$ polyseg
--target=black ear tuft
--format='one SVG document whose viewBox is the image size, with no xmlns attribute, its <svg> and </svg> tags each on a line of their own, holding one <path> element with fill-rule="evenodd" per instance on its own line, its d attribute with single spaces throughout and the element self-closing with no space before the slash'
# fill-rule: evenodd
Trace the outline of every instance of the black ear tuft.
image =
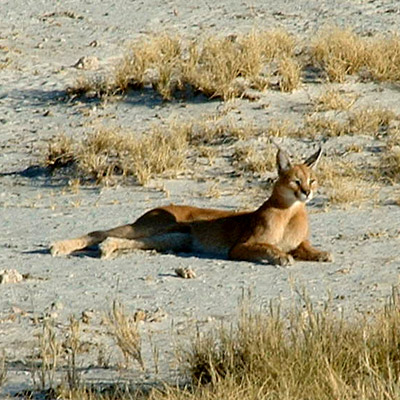
<svg viewBox="0 0 400 400">
<path fill-rule="evenodd" d="M 283 150 L 279 148 L 277 155 L 277 162 L 278 172 L 279 176 L 280 174 L 285 172 L 292 168 L 292 165 L 289 157 L 287 153 Z"/>
<path fill-rule="evenodd" d="M 321 146 L 316 152 L 304 161 L 304 164 L 313 169 L 314 168 L 315 168 L 319 161 L 323 151 Z"/>
</svg>

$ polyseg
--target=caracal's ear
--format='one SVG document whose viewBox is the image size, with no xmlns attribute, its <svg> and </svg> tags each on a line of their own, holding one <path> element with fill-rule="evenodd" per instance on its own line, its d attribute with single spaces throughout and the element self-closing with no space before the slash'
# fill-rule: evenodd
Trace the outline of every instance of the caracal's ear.
<svg viewBox="0 0 400 400">
<path fill-rule="evenodd" d="M 308 166 L 309 168 L 314 169 L 317 165 L 321 157 L 323 151 L 321 146 L 317 151 L 316 153 L 315 153 L 305 160 L 304 164 Z"/>
<path fill-rule="evenodd" d="M 279 148 L 277 155 L 277 163 L 278 173 L 279 175 L 291 169 L 292 168 L 292 164 L 290 160 L 289 156 L 283 149 Z"/>
</svg>

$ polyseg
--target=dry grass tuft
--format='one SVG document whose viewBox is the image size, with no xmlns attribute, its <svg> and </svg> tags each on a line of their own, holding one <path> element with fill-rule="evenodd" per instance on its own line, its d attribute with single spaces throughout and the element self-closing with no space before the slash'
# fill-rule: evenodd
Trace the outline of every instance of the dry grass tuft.
<svg viewBox="0 0 400 400">
<path fill-rule="evenodd" d="M 176 130 L 183 130 L 187 132 L 189 143 L 194 146 L 203 145 L 216 145 L 229 142 L 246 139 L 257 136 L 259 134 L 259 130 L 255 125 L 250 122 L 239 124 L 232 119 L 225 119 L 218 115 L 205 115 L 200 119 L 193 120 L 190 122 L 175 122 L 173 129 Z"/>
<path fill-rule="evenodd" d="M 349 29 L 343 29 L 335 27 L 326 29 L 317 35 L 319 36 L 312 42 L 311 53 L 312 58 L 315 63 L 324 69 L 329 80 L 333 82 L 344 82 L 346 75 L 360 73 L 363 78 L 381 81 L 396 81 L 400 80 L 400 38 L 397 34 L 393 34 L 385 36 L 380 35 L 370 38 L 364 38 L 359 36 Z"/>
<path fill-rule="evenodd" d="M 271 144 L 265 149 L 262 150 L 256 149 L 251 145 L 246 145 L 248 146 L 237 147 L 234 152 L 233 157 L 233 164 L 236 170 L 242 172 L 248 172 L 260 174 L 265 174 L 266 172 L 270 172 L 275 171 L 276 167 L 276 149 Z"/>
<path fill-rule="evenodd" d="M 245 35 L 231 36 L 221 38 L 213 36 L 200 40 L 190 42 L 174 35 L 165 34 L 143 38 L 133 43 L 115 68 L 111 77 L 103 78 L 78 78 L 74 86 L 68 89 L 68 93 L 76 96 L 87 94 L 101 96 L 107 94 L 125 93 L 128 89 L 138 89 L 151 86 L 166 100 L 170 100 L 176 92 L 189 88 L 202 93 L 209 97 L 220 97 L 226 100 L 243 95 L 248 87 L 263 90 L 269 86 L 268 64 L 274 60 L 282 60 L 280 70 L 282 90 L 291 91 L 300 83 L 300 66 L 293 58 L 295 39 L 285 31 L 274 30 L 269 32 L 251 32 Z"/>
<path fill-rule="evenodd" d="M 328 197 L 330 204 L 343 205 L 358 205 L 367 201 L 376 200 L 378 193 L 376 186 L 373 183 L 367 182 L 369 171 L 364 168 L 359 168 L 353 163 L 338 157 L 323 158 L 318 167 L 318 177 L 320 185 L 324 188 Z"/>
<path fill-rule="evenodd" d="M 207 335 L 197 337 L 188 356 L 188 367 L 194 384 L 191 389 L 178 389 L 168 388 L 163 392 L 153 394 L 151 400 L 216 399 L 236 400 L 265 399 L 291 399 L 295 400 L 316 399 L 397 399 L 400 393 L 397 377 L 400 372 L 399 354 L 400 336 L 397 327 L 400 321 L 397 293 L 392 303 L 372 320 L 360 317 L 347 320 L 333 313 L 327 306 L 319 312 L 306 300 L 303 308 L 299 307 L 292 310 L 288 322 L 282 318 L 279 308 L 272 306 L 267 314 L 256 314 L 243 310 L 238 325 L 229 329 L 223 327 Z"/>
<path fill-rule="evenodd" d="M 312 137 L 316 137 L 320 135 L 332 137 L 336 137 L 346 135 L 368 135 L 377 136 L 388 131 L 391 123 L 397 118 L 396 114 L 390 110 L 379 108 L 363 108 L 349 114 L 346 118 L 336 119 L 327 116 L 313 115 L 307 116 L 304 123 L 304 127 L 302 131 L 303 136 Z"/>
<path fill-rule="evenodd" d="M 301 72 L 302 68 L 299 62 L 295 58 L 291 57 L 283 57 L 279 62 L 278 69 L 279 87 L 282 92 L 291 92 L 299 87 L 301 82 Z"/>
<path fill-rule="evenodd" d="M 117 177 L 133 177 L 138 183 L 143 185 L 156 176 L 174 177 L 183 170 L 188 157 L 189 151 L 199 152 L 203 155 L 207 154 L 212 158 L 212 154 L 216 154 L 216 150 L 206 149 L 207 147 L 229 143 L 254 137 L 259 134 L 259 130 L 253 123 L 238 123 L 231 119 L 224 118 L 218 115 L 206 115 L 202 118 L 190 121 L 182 121 L 173 119 L 163 124 L 154 125 L 141 135 L 123 131 L 118 128 L 103 128 L 91 131 L 82 138 L 77 139 L 69 138 L 62 134 L 53 138 L 44 157 L 44 165 L 52 171 L 58 168 L 68 167 L 79 176 L 74 179 L 93 179 L 98 183 L 110 183 Z"/>
<path fill-rule="evenodd" d="M 55 328 L 52 321 L 45 320 L 42 325 L 41 330 L 35 335 L 37 338 L 37 346 L 34 351 L 38 352 L 33 355 L 31 374 L 32 372 L 32 378 L 34 385 L 39 387 L 42 390 L 54 387 L 57 369 L 59 365 L 62 352 L 62 345 L 60 341 L 57 337 Z"/>
<path fill-rule="evenodd" d="M 347 75 L 359 73 L 363 79 L 373 79 L 381 81 L 400 81 L 400 39 L 398 35 L 378 36 L 369 39 L 361 37 L 350 30 L 336 27 L 323 30 L 301 47 L 295 37 L 282 30 L 256 31 L 241 35 L 232 35 L 225 37 L 211 36 L 192 41 L 167 33 L 155 36 L 144 37 L 130 45 L 123 57 L 108 76 L 79 77 L 73 86 L 66 90 L 72 96 L 84 95 L 102 97 L 126 92 L 130 89 L 138 89 L 150 86 L 161 95 L 164 100 L 171 100 L 177 92 L 186 93 L 188 89 L 202 93 L 210 98 L 219 97 L 225 100 L 248 95 L 250 88 L 263 91 L 272 85 L 271 75 L 277 75 L 279 89 L 286 92 L 294 91 L 301 83 L 301 72 L 306 59 L 310 66 L 322 68 L 331 82 L 344 82 Z M 331 109 L 346 109 L 351 106 L 351 102 L 340 100 Z M 299 51 L 295 52 L 296 45 Z"/>
<path fill-rule="evenodd" d="M 130 364 L 130 360 L 136 360 L 142 369 L 144 369 L 144 364 L 141 353 L 141 340 L 137 324 L 135 321 L 134 315 L 127 315 L 123 306 L 114 300 L 112 308 L 108 315 L 108 322 L 110 327 L 110 331 L 116 343 L 120 349 L 124 357 L 126 366 Z"/>
<path fill-rule="evenodd" d="M 306 116 L 303 129 L 298 131 L 301 132 L 301 136 L 314 138 L 319 136 L 323 136 L 334 137 L 342 136 L 348 133 L 348 125 L 347 121 L 342 121 L 329 117 L 315 115 Z"/>
<path fill-rule="evenodd" d="M 168 173 L 172 176 L 182 169 L 186 158 L 187 141 L 186 132 L 183 128 L 176 129 L 171 124 L 169 127 L 153 126 L 148 133 L 139 138 L 131 133 L 124 132 L 118 129 L 99 129 L 90 133 L 84 138 L 80 140 L 65 139 L 64 135 L 54 138 L 54 144 L 50 144 L 44 164 L 52 168 L 73 165 L 79 175 L 93 179 L 99 182 L 108 181 L 114 176 L 133 176 L 139 184 L 144 184 L 155 175 Z"/>
<path fill-rule="evenodd" d="M 51 143 L 49 143 L 47 151 L 44 162 L 44 165 L 48 168 L 52 170 L 58 168 L 66 167 L 72 164 L 74 160 L 73 140 L 64 134 L 59 134 L 61 135 L 56 136 Z"/>
<path fill-rule="evenodd" d="M 190 47 L 190 55 L 186 70 L 186 79 L 194 89 L 203 93 L 208 97 L 221 97 L 225 100 L 240 96 L 250 83 L 238 84 L 234 81 L 240 77 L 244 79 L 259 73 L 261 66 L 261 54 L 255 48 L 251 56 L 253 64 L 247 61 L 248 52 L 248 48 L 244 46 L 242 47 L 234 40 L 230 38 L 223 38 L 209 37 L 204 41 L 204 45 L 200 46 L 195 43 Z"/>
<path fill-rule="evenodd" d="M 346 147 L 346 152 L 353 153 L 361 153 L 364 149 L 364 147 L 356 143 L 352 143 Z"/>
<path fill-rule="evenodd" d="M 267 135 L 271 137 L 295 137 L 301 135 L 292 122 L 288 120 L 279 121 L 275 120 L 271 120 L 268 127 L 267 131 Z"/>
<path fill-rule="evenodd" d="M 392 183 L 400 182 L 400 148 L 399 144 L 394 146 L 388 146 L 383 153 L 380 160 L 379 170 L 384 179 Z"/>
<path fill-rule="evenodd" d="M 383 131 L 387 131 L 391 122 L 396 118 L 395 113 L 391 110 L 379 108 L 364 108 L 356 111 L 351 114 L 349 120 L 349 133 L 356 134 L 373 135 L 377 135 Z"/>
<path fill-rule="evenodd" d="M 3 353 L 0 357 L 0 388 L 3 386 L 7 379 L 7 373 L 8 371 L 7 366 L 5 353 L 3 351 Z"/>
<path fill-rule="evenodd" d="M 353 95 L 341 93 L 339 90 L 332 88 L 328 89 L 314 100 L 315 107 L 315 111 L 319 112 L 322 111 L 337 110 L 342 111 L 346 111 L 350 109 L 356 100 L 356 97 Z"/>
<path fill-rule="evenodd" d="M 166 174 L 171 177 L 175 176 L 178 172 L 182 171 L 186 160 L 187 142 L 186 129 L 174 129 L 170 125 L 167 135 L 164 128 L 155 125 L 148 136 L 137 142 L 131 155 L 131 159 L 133 168 L 131 172 L 137 179 L 140 184 L 146 184 L 150 178 L 160 174 Z"/>
<path fill-rule="evenodd" d="M 265 312 L 253 312 L 246 304 L 242 307 L 237 323 L 229 327 L 221 326 L 207 333 L 200 332 L 193 338 L 189 349 L 181 354 L 180 364 L 187 372 L 188 384 L 183 388 L 164 384 L 160 390 L 155 387 L 148 391 L 126 385 L 112 384 L 107 387 L 101 384 L 99 389 L 79 387 L 67 390 L 61 386 L 48 393 L 57 398 L 102 400 L 131 398 L 153 400 L 225 400 L 282 399 L 300 400 L 317 399 L 326 400 L 381 399 L 394 400 L 399 398 L 400 390 L 398 378 L 400 374 L 400 333 L 398 327 L 400 323 L 400 303 L 398 289 L 393 289 L 392 297 L 384 309 L 368 317 L 356 314 L 348 318 L 342 314 L 334 311 L 329 303 L 320 308 L 316 309 L 306 295 L 300 293 L 300 302 L 284 313 L 273 302 Z M 133 316 L 129 314 L 115 301 L 109 315 L 109 322 L 116 342 L 126 357 L 137 361 L 143 369 L 140 339 Z M 41 348 L 50 350 L 49 343 L 55 343 L 54 339 L 45 333 L 45 343 Z"/>
<path fill-rule="evenodd" d="M 363 40 L 351 30 L 334 27 L 335 28 L 328 28 L 317 34 L 317 37 L 312 41 L 311 48 L 311 55 L 315 63 L 321 66 L 325 71 L 330 82 L 344 82 L 346 75 L 357 73 L 365 63 L 366 57 L 366 46 Z"/>
<path fill-rule="evenodd" d="M 327 188 L 327 192 L 330 204 L 335 205 L 349 205 L 358 206 L 367 201 L 376 201 L 378 193 L 376 188 L 362 180 L 350 177 L 335 177 L 337 178 L 332 179 L 331 186 Z"/>
<path fill-rule="evenodd" d="M 273 29 L 273 30 L 260 33 L 259 35 L 259 39 L 262 43 L 263 47 L 263 53 L 266 59 L 270 61 L 274 59 L 278 59 L 286 57 L 293 57 L 295 49 L 297 43 L 297 39 L 286 31 L 282 29 Z"/>
<path fill-rule="evenodd" d="M 189 57 L 185 67 L 185 81 L 192 87 L 210 97 L 221 97 L 226 100 L 243 95 L 246 89 L 250 87 L 260 90 L 266 89 L 269 85 L 269 74 L 266 70 L 267 64 L 276 59 L 285 59 L 286 63 L 282 63 L 282 88 L 290 90 L 298 85 L 297 65 L 292 59 L 295 43 L 295 39 L 285 31 L 279 30 L 274 30 L 267 32 L 259 32 L 253 31 L 245 35 L 231 36 L 225 38 L 209 37 L 202 42 L 192 43 L 189 49 Z"/>
<path fill-rule="evenodd" d="M 367 56 L 366 64 L 368 71 L 373 79 L 380 81 L 400 81 L 400 37 L 396 34 L 386 37 L 375 37 L 370 40 L 367 46 L 368 58 Z"/>
<path fill-rule="evenodd" d="M 78 320 L 71 316 L 69 322 L 68 333 L 64 342 L 63 343 L 63 347 L 66 354 L 67 361 L 67 365 L 66 380 L 70 391 L 77 390 L 80 386 L 81 380 L 81 376 L 78 370 L 77 360 L 78 354 L 80 351 L 81 344 L 80 335 L 80 324 Z"/>
<path fill-rule="evenodd" d="M 177 89 L 181 89 L 183 84 L 182 80 L 183 68 L 181 39 L 177 36 L 163 34 L 143 39 L 132 44 L 126 53 L 122 61 L 115 70 L 115 84 L 121 92 L 125 92 L 130 88 L 142 88 L 147 85 L 152 85 L 156 91 L 158 91 L 163 98 L 169 100 Z"/>
<path fill-rule="evenodd" d="M 93 76 L 79 75 L 76 79 L 73 85 L 68 87 L 66 90 L 67 94 L 73 98 L 78 97 L 85 96 L 89 98 L 106 98 L 113 95 L 117 94 L 121 91 L 114 83 L 110 77 L 106 76 Z"/>
</svg>

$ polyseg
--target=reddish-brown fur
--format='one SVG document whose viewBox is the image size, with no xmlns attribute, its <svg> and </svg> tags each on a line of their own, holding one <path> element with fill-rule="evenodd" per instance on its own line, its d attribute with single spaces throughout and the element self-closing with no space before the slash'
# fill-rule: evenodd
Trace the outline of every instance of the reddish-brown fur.
<svg viewBox="0 0 400 400">
<path fill-rule="evenodd" d="M 66 240 L 54 243 L 51 248 L 52 255 L 66 254 L 98 244 L 104 257 L 108 257 L 117 250 L 154 249 L 159 251 L 194 252 L 220 256 L 235 260 L 255 261 L 288 266 L 294 259 L 313 261 L 332 261 L 331 253 L 314 249 L 309 242 L 309 228 L 305 203 L 311 198 L 317 187 L 316 179 L 312 169 L 317 163 L 321 154 L 320 149 L 302 164 L 292 166 L 286 153 L 280 149 L 277 155 L 278 179 L 268 200 L 256 210 L 252 212 L 236 212 L 187 206 L 170 205 L 154 209 L 146 213 L 133 223 L 104 231 L 96 231 L 75 239 Z"/>
</svg>

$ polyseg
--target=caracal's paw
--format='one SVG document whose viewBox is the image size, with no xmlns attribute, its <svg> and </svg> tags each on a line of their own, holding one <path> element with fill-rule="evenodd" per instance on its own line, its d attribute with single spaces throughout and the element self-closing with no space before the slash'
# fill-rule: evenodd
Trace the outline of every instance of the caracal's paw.
<svg viewBox="0 0 400 400">
<path fill-rule="evenodd" d="M 318 254 L 317 261 L 324 262 L 332 262 L 334 261 L 334 257 L 333 257 L 332 253 L 325 251 L 323 251 Z"/>
<path fill-rule="evenodd" d="M 112 255 L 118 248 L 117 240 L 115 238 L 109 237 L 99 244 L 100 254 L 101 259 L 106 259 L 111 258 Z"/>
<path fill-rule="evenodd" d="M 272 263 L 275 265 L 278 265 L 284 267 L 292 265 L 294 262 L 294 258 L 289 254 L 282 254 L 275 257 Z"/>
<path fill-rule="evenodd" d="M 50 246 L 50 252 L 52 256 L 68 255 L 73 252 L 74 249 L 72 248 L 69 240 L 63 240 L 65 241 L 60 241 L 52 243 Z"/>
</svg>

